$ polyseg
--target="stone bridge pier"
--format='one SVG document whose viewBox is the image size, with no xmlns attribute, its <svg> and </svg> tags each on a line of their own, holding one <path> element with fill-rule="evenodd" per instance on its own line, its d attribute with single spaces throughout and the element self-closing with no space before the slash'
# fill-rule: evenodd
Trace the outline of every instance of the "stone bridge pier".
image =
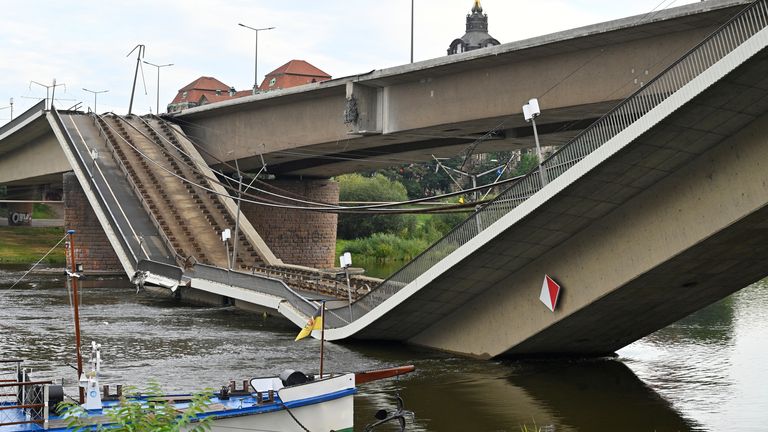
<svg viewBox="0 0 768 432">
<path fill-rule="evenodd" d="M 86 273 L 104 273 L 123 272 L 123 268 L 83 190 L 74 172 L 63 173 L 64 226 L 66 230 L 72 229 L 76 230 L 75 241 L 75 261 L 82 264 Z"/>
<path fill-rule="evenodd" d="M 337 221 L 337 214 L 275 207 L 243 202 L 241 206 L 242 211 L 276 256 L 286 263 L 319 268 L 334 267 Z M 271 192 L 281 195 L 294 197 L 306 200 L 335 204 L 339 203 L 339 184 L 331 179 L 281 179 L 269 182 Z M 258 194 L 258 201 L 276 202 L 278 206 L 294 206 L 305 207 L 303 203 L 281 199 L 265 194 Z"/>
</svg>

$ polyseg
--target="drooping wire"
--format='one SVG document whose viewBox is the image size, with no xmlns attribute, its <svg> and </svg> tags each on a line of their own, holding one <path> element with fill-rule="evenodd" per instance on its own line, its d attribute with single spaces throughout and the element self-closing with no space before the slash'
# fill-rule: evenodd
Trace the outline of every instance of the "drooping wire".
<svg viewBox="0 0 768 432">
<path fill-rule="evenodd" d="M 381 214 L 404 213 L 427 213 L 457 208 L 454 206 L 449 206 L 422 210 L 406 209 L 388 209 L 388 207 L 395 207 L 405 205 L 437 200 L 443 198 L 455 196 L 478 190 L 485 189 L 519 179 L 514 178 L 498 182 L 493 185 L 485 185 L 460 191 L 429 197 L 393 203 L 379 204 L 364 206 L 334 206 L 322 203 L 328 207 L 306 207 L 280 204 L 266 200 L 258 201 L 259 197 L 246 193 L 246 195 L 254 199 L 241 199 L 241 201 L 263 206 L 288 209 L 336 213 L 370 213 Z M 123 141 L 143 158 L 157 166 L 162 170 L 184 182 L 214 194 L 232 197 L 178 175 L 167 168 L 140 150 L 120 134 L 113 130 L 111 125 L 107 123 L 108 127 Z M 210 181 L 214 181 L 223 187 L 235 191 L 231 186 L 210 178 L 193 167 L 197 171 Z M 276 195 L 282 199 L 295 200 L 289 197 Z M 119 115 L 114 117 L 124 121 Z M 257 189 L 261 192 L 275 194 Z M 239 181 L 230 178 L 234 183 Z M 127 122 L 132 127 L 134 126 Z"/>
</svg>

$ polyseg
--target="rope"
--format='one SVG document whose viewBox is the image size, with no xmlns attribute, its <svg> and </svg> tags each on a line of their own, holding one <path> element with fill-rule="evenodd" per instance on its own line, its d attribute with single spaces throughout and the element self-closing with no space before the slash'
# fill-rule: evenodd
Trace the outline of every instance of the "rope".
<svg viewBox="0 0 768 432">
<path fill-rule="evenodd" d="M 56 248 L 68 237 L 66 233 L 49 251 L 26 272 L 10 287 L 2 292 L 0 295 L 0 299 L 9 291 L 15 287 L 22 280 L 38 265 Z"/>
<path fill-rule="evenodd" d="M 282 401 L 283 400 L 279 400 L 279 404 L 283 407 L 293 420 L 306 432 L 312 432 L 304 426 L 295 416 L 291 411 Z"/>
</svg>

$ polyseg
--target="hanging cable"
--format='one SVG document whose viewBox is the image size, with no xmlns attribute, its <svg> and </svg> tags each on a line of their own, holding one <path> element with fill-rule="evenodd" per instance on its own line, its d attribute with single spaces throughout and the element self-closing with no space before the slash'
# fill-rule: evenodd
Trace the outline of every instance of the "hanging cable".
<svg viewBox="0 0 768 432">
<path fill-rule="evenodd" d="M 343 206 L 321 207 L 309 207 L 280 204 L 266 200 L 258 201 L 259 197 L 249 194 L 245 194 L 253 199 L 241 199 L 245 202 L 263 206 L 288 209 L 301 210 L 336 213 L 362 213 L 381 214 L 433 212 L 440 209 L 415 210 L 409 209 L 387 209 L 387 208 L 423 202 L 434 201 L 443 198 L 456 196 L 517 180 L 521 177 L 500 181 L 494 185 L 486 185 L 436 196 L 394 203 L 347 207 Z M 147 155 L 114 130 L 108 122 L 106 123 L 110 130 L 143 158 L 157 166 L 162 170 L 184 182 L 211 193 L 232 198 L 227 194 L 223 194 L 210 188 L 187 179 L 173 172 Z M 224 187 L 234 191 L 229 185 L 213 180 Z M 126 121 L 120 117 L 112 114 L 120 121 Z M 279 197 L 283 199 L 291 199 L 288 197 Z M 100 118 L 99 114 L 93 114 Z"/>
</svg>

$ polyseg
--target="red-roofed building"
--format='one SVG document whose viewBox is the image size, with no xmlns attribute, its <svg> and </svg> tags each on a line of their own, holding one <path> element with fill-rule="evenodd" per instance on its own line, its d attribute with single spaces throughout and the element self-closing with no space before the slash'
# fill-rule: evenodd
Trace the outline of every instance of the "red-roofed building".
<svg viewBox="0 0 768 432">
<path fill-rule="evenodd" d="M 203 76 L 180 89 L 174 99 L 167 106 L 167 111 L 171 113 L 198 106 L 253 95 L 253 90 L 237 91 L 231 87 L 212 77 Z M 328 81 L 331 76 L 303 60 L 292 60 L 267 75 L 259 88 L 259 92 L 264 91 L 289 88 L 314 82 Z"/>
<path fill-rule="evenodd" d="M 245 96 L 252 95 L 252 90 L 242 91 L 237 91 L 233 88 L 212 77 L 207 77 L 203 76 L 180 89 L 174 99 L 167 107 L 168 112 L 177 112 L 189 108 Z"/>
<path fill-rule="evenodd" d="M 303 60 L 292 60 L 287 63 L 267 74 L 259 87 L 259 91 L 266 91 L 293 87 L 310 83 L 326 81 L 331 79 L 331 76 L 318 68 Z"/>
</svg>

